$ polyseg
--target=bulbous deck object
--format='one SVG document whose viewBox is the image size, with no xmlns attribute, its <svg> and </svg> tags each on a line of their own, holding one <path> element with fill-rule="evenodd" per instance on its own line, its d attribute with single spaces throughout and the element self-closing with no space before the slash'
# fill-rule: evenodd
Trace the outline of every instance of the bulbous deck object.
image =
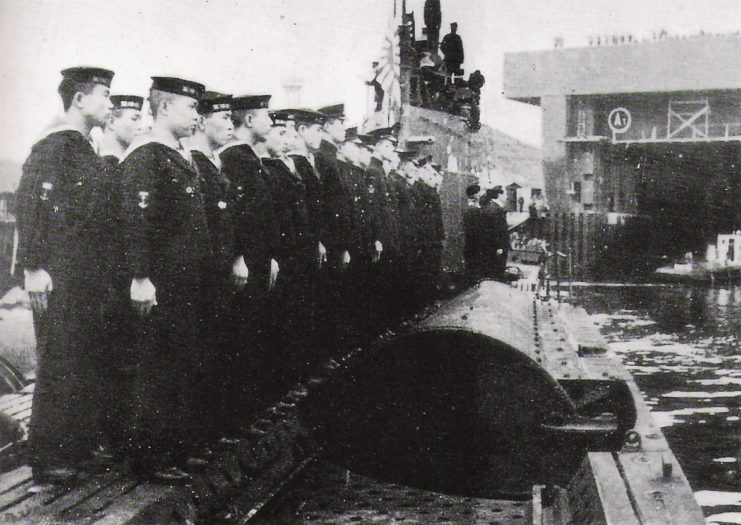
<svg viewBox="0 0 741 525">
<path fill-rule="evenodd" d="M 619 450 L 625 432 L 633 427 L 636 413 L 629 390 L 622 380 L 583 367 L 578 345 L 570 340 L 561 323 L 559 307 L 536 300 L 534 296 L 497 282 L 484 282 L 444 305 L 410 332 L 381 342 L 365 352 L 355 365 L 313 398 L 310 415 L 341 463 L 358 472 L 388 480 L 440 491 L 474 495 L 529 492 L 533 484 L 564 481 L 572 476 L 587 450 Z"/>
</svg>

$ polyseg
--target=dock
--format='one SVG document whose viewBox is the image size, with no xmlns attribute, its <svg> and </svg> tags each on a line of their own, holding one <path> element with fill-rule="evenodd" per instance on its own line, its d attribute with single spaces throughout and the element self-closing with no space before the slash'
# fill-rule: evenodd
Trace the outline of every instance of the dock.
<svg viewBox="0 0 741 525">
<path fill-rule="evenodd" d="M 0 522 L 29 525 L 76 524 L 92 525 L 157 524 L 161 525 L 270 523 L 282 511 L 295 508 L 290 523 L 340 523 L 395 519 L 410 523 L 428 523 L 430 519 L 452 523 L 518 523 L 535 525 L 598 524 L 630 525 L 704 523 L 703 515 L 684 473 L 644 401 L 636 383 L 609 348 L 588 314 L 582 309 L 498 283 L 484 282 L 453 299 L 419 324 L 425 330 L 451 325 L 451 312 L 467 311 L 461 322 L 482 332 L 498 330 L 492 319 L 499 319 L 501 338 L 520 346 L 527 359 L 537 364 L 568 393 L 576 411 L 614 396 L 631 396 L 636 410 L 629 429 L 614 449 L 588 451 L 567 483 L 534 484 L 525 499 L 465 497 L 373 479 L 333 463 L 323 441 L 302 416 L 303 408 L 332 383 L 355 374 L 355 369 L 386 345 L 381 341 L 338 357 L 339 369 L 326 369 L 326 375 L 290 394 L 292 403 L 275 405 L 256 421 L 249 435 L 219 450 L 204 471 L 195 475 L 191 484 L 181 487 L 166 487 L 145 482 L 118 471 L 90 473 L 67 487 L 34 484 L 29 466 L 23 464 L 22 443 L 17 443 L 5 472 L 0 475 Z M 27 428 L 33 386 L 0 398 L 0 410 Z M 551 429 L 555 434 L 571 435 L 608 432 L 584 417 L 566 421 Z M 516 313 L 520 307 L 528 310 L 527 319 Z M 586 384 L 595 386 L 588 390 L 578 386 Z"/>
</svg>

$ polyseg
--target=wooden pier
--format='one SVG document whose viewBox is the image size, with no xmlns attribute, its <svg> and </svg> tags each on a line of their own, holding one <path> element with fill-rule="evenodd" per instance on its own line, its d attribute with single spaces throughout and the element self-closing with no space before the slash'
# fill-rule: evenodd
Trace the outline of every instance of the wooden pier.
<svg viewBox="0 0 741 525">
<path fill-rule="evenodd" d="M 374 507 L 379 502 L 365 496 L 351 505 L 349 499 L 335 500 L 349 507 L 344 517 L 405 516 L 408 523 L 427 523 L 430 514 L 415 515 L 416 499 L 427 514 L 438 501 L 452 523 L 528 523 L 534 525 L 598 524 L 702 524 L 705 520 L 684 474 L 659 428 L 654 422 L 634 380 L 611 351 L 584 310 L 497 283 L 485 282 L 452 300 L 466 306 L 466 322 L 491 330 L 490 317 L 495 312 L 502 323 L 520 327 L 508 333 L 520 335 L 519 348 L 569 392 L 569 384 L 585 381 L 605 385 L 573 399 L 576 405 L 590 403 L 610 393 L 613 384 L 624 384 L 635 405 L 635 420 L 622 445 L 614 450 L 588 452 L 570 482 L 558 485 L 533 485 L 531 499 L 527 504 L 499 502 L 502 513 L 498 517 L 484 498 L 462 498 L 405 487 L 385 487 L 385 491 L 402 495 L 385 498 L 383 513 Z M 96 525 L 149 524 L 167 525 L 271 523 L 268 510 L 307 472 L 319 472 L 320 444 L 302 422 L 301 407 L 310 400 L 315 389 L 332 382 L 334 373 L 351 373 L 369 349 L 353 351 L 340 358 L 341 367 L 318 379 L 306 392 L 294 391 L 295 407 L 274 406 L 256 421 L 251 433 L 237 443 L 219 450 L 209 466 L 184 487 L 165 487 L 137 480 L 123 472 L 109 471 L 88 474 L 67 487 L 34 484 L 29 467 L 18 463 L 0 476 L 0 524 L 11 523 L 29 525 L 75 524 Z M 32 388 L 0 398 L 0 410 L 25 426 L 30 415 Z M 527 320 L 517 315 L 501 319 L 503 303 L 526 303 L 532 314 Z M 319 506 L 310 523 L 336 522 L 341 508 L 323 514 Z M 434 312 L 422 325 L 450 325 L 445 316 Z M 580 432 L 577 422 L 566 422 L 553 432 Z M 293 493 L 310 499 L 313 481 Z M 402 506 L 390 515 L 388 500 Z M 581 431 L 595 432 L 594 425 L 586 425 Z M 346 476 L 359 477 L 348 470 Z M 295 523 L 304 522 L 298 514 Z"/>
</svg>

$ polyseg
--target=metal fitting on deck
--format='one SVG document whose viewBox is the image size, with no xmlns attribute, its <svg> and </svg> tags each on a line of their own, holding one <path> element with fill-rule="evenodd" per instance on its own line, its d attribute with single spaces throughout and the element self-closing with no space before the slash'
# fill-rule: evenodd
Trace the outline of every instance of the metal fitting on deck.
<svg viewBox="0 0 741 525">
<path fill-rule="evenodd" d="M 625 443 L 627 448 L 631 450 L 641 450 L 641 443 L 642 439 L 640 433 L 635 430 L 629 430 L 625 435 Z"/>
</svg>

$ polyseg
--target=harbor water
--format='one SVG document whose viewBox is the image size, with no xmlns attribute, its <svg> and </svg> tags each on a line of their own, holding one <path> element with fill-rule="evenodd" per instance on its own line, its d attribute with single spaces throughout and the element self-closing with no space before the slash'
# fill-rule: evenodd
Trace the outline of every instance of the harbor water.
<svg viewBox="0 0 741 525">
<path fill-rule="evenodd" d="M 741 459 L 741 286 L 716 287 L 649 285 L 641 286 L 617 285 L 613 286 L 576 286 L 573 292 L 577 301 L 595 316 L 603 333 L 635 378 L 694 489 L 708 522 L 719 524 L 741 524 L 741 476 L 739 464 Z"/>
</svg>

